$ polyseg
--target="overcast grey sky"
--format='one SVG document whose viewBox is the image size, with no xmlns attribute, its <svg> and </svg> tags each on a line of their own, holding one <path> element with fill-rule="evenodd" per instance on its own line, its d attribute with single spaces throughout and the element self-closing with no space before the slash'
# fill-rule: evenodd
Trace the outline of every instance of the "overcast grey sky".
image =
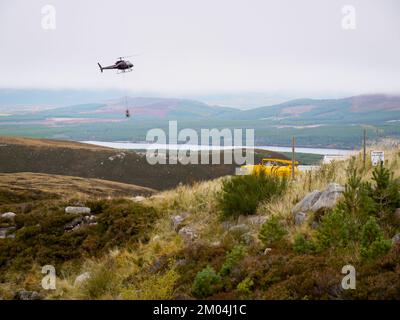
<svg viewBox="0 0 400 320">
<path fill-rule="evenodd" d="M 0 0 L 0 87 L 15 88 L 128 88 L 132 90 L 157 92 L 171 94 L 194 94 L 243 91 L 266 92 L 279 90 L 300 92 L 305 94 L 345 92 L 349 93 L 400 92 L 400 1 L 396 0 L 275 0 L 118 0 L 110 1 L 88 0 Z M 114 71 L 100 73 L 96 62 L 106 65 L 115 62 L 116 56 L 138 54 L 130 60 L 135 64 L 134 71 L 125 75 L 116 75 Z M 42 29 L 42 6 L 52 4 L 56 11 L 56 30 Z M 348 30 L 342 28 L 343 5 L 354 5 L 356 16 L 356 28 Z"/>
</svg>

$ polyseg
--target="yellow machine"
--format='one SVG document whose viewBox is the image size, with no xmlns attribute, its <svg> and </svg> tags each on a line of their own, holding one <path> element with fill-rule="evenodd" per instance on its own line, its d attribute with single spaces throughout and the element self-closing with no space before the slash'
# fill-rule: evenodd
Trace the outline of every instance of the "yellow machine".
<svg viewBox="0 0 400 320">
<path fill-rule="evenodd" d="M 257 174 L 263 172 L 269 175 L 275 175 L 285 177 L 290 177 L 292 173 L 292 161 L 288 160 L 272 158 L 263 158 L 261 164 L 255 165 L 246 165 L 241 167 L 241 171 L 245 174 Z M 299 173 L 298 164 L 297 160 L 294 163 L 294 171 L 295 177 Z"/>
</svg>

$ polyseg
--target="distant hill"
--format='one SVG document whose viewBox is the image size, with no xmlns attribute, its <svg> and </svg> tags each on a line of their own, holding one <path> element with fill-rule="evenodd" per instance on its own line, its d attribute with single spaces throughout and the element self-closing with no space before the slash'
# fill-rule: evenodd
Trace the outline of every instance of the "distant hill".
<svg viewBox="0 0 400 320">
<path fill-rule="evenodd" d="M 178 120 L 181 119 L 198 119 L 212 117 L 218 117 L 240 112 L 239 110 L 232 108 L 216 106 L 212 106 L 201 102 L 186 99 L 166 98 L 136 97 L 128 97 L 108 101 L 106 105 L 97 109 L 97 114 L 117 114 L 119 117 L 128 108 L 135 118 L 149 118 L 154 117 Z"/>
<path fill-rule="evenodd" d="M 200 102 L 186 99 L 139 97 L 123 97 L 102 102 L 81 104 L 54 108 L 43 108 L 43 110 L 36 110 L 12 113 L 10 117 L 6 116 L 0 117 L 0 122 L 15 121 L 49 125 L 53 124 L 72 123 L 120 122 L 127 120 L 124 116 L 127 109 L 129 109 L 131 116 L 138 120 L 152 120 L 156 119 L 171 120 L 200 120 L 210 118 L 217 118 L 231 115 L 240 112 L 238 109 L 225 107 L 213 106 Z"/>
<path fill-rule="evenodd" d="M 298 146 L 330 148 L 357 148 L 361 145 L 363 129 L 367 128 L 369 139 L 378 140 L 383 137 L 400 137 L 400 96 L 378 95 L 364 95 L 339 99 L 298 99 L 275 105 L 243 110 L 206 104 L 198 101 L 187 99 L 144 97 L 132 97 L 103 100 L 95 100 L 91 103 L 79 104 L 48 109 L 37 106 L 33 109 L 23 111 L 6 107 L 0 110 L 0 136 L 22 136 L 81 141 L 124 141 L 145 142 L 148 131 L 154 128 L 160 128 L 168 132 L 168 120 L 178 120 L 178 129 L 192 128 L 199 134 L 201 129 L 243 129 L 250 128 L 255 130 L 255 145 L 289 146 L 292 136 L 296 136 Z M 125 109 L 129 109 L 131 117 L 125 117 Z"/>
<path fill-rule="evenodd" d="M 297 122 L 308 123 L 370 123 L 379 123 L 387 121 L 400 119 L 400 96 L 378 95 L 363 95 L 348 98 L 338 99 L 301 99 L 289 101 L 281 104 L 271 106 L 261 107 L 245 111 L 242 111 L 238 114 L 233 114 L 231 118 L 235 119 L 252 120 L 271 120 L 282 123 L 293 123 Z"/>
<path fill-rule="evenodd" d="M 194 164 L 186 165 L 179 164 L 175 165 L 164 165 L 160 164 L 152 165 L 148 163 L 144 153 L 119 150 L 66 141 L 7 137 L 0 137 L 0 172 L 7 173 L 29 172 L 71 176 L 115 181 L 158 190 L 170 189 L 180 184 L 188 184 L 234 174 L 237 164 L 198 165 Z M 262 157 L 278 157 L 286 159 L 284 155 L 274 152 L 261 150 L 256 152 L 255 160 L 259 162 Z M 221 155 L 221 164 L 223 159 Z"/>
<path fill-rule="evenodd" d="M 225 120 L 248 120 L 257 121 L 262 120 L 285 124 L 300 123 L 312 124 L 317 123 L 368 123 L 377 124 L 400 119 L 400 96 L 381 95 L 364 95 L 340 99 L 298 99 L 275 105 L 255 108 L 248 110 L 240 110 L 233 108 L 210 105 L 197 101 L 187 99 L 142 97 L 126 97 L 98 102 L 61 107 L 31 112 L 9 117 L 4 116 L 0 118 L 0 122 L 15 121 L 35 121 L 40 124 L 86 123 L 113 121 L 120 122 L 124 121 L 125 110 L 128 109 L 133 117 L 138 120 L 185 120 L 190 121 Z"/>
</svg>

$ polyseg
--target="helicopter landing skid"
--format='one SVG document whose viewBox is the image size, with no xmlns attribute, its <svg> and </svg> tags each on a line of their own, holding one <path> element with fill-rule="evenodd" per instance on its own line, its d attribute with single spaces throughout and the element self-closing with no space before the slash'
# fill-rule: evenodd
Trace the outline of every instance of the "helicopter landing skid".
<svg viewBox="0 0 400 320">
<path fill-rule="evenodd" d="M 117 72 L 117 74 L 123 74 L 128 72 L 132 72 L 134 70 L 130 69 L 129 70 L 125 70 Z"/>
</svg>

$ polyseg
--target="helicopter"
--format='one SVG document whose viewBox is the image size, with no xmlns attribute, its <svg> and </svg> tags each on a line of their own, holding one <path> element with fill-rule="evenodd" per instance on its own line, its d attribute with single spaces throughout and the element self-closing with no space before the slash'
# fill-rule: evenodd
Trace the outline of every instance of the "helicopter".
<svg viewBox="0 0 400 320">
<path fill-rule="evenodd" d="M 116 69 L 121 71 L 117 73 L 123 73 L 132 71 L 133 66 L 134 66 L 130 61 L 126 60 L 123 59 L 126 57 L 119 57 L 117 61 L 116 61 L 114 65 L 103 67 L 102 67 L 99 62 L 98 65 L 100 69 L 101 72 L 106 69 Z"/>
<path fill-rule="evenodd" d="M 121 71 L 116 73 L 123 73 L 132 71 L 133 65 L 130 61 L 124 59 L 129 57 L 119 57 L 117 61 L 116 61 L 114 65 L 107 66 L 103 68 L 99 62 L 98 65 L 102 74 L 104 69 L 115 69 Z M 126 118 L 132 117 L 131 116 L 129 109 L 127 108 L 125 112 L 125 114 Z M 125 96 L 125 104 L 127 107 L 127 96 Z"/>
</svg>

